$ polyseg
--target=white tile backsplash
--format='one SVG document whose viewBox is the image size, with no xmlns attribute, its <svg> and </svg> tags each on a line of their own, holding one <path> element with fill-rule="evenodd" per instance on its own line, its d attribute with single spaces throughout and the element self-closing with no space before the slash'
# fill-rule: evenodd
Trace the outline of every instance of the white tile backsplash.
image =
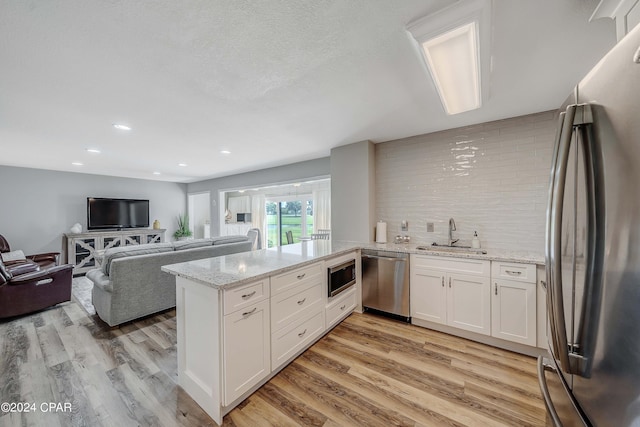
<svg viewBox="0 0 640 427">
<path fill-rule="evenodd" d="M 458 227 L 453 236 L 460 239 L 459 244 L 469 245 L 476 229 L 483 248 L 544 252 L 545 217 L 548 184 L 556 125 L 555 112 L 551 111 L 376 144 L 376 218 L 388 222 L 388 239 L 392 242 L 395 235 L 400 234 L 401 220 L 408 220 L 411 242 L 429 244 L 433 242 L 446 243 L 449 217 L 453 217 Z M 435 223 L 435 232 L 427 233 L 426 222 Z"/>
</svg>

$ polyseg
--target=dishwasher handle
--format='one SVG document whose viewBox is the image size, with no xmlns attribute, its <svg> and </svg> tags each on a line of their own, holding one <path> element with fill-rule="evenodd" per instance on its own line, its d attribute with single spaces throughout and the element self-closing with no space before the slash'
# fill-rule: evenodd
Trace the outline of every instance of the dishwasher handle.
<svg viewBox="0 0 640 427">
<path fill-rule="evenodd" d="M 363 258 L 377 259 L 396 262 L 397 261 L 406 261 L 406 257 L 386 257 L 374 255 L 371 255 L 363 254 L 362 257 Z"/>
</svg>

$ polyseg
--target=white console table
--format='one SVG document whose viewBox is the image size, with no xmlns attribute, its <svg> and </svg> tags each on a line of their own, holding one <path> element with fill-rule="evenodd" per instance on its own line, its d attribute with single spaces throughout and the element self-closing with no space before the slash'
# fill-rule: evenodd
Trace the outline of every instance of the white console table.
<svg viewBox="0 0 640 427">
<path fill-rule="evenodd" d="M 63 245 L 65 249 L 65 263 L 74 264 L 73 274 L 76 275 L 82 274 L 93 268 L 100 267 L 101 256 L 105 250 L 114 247 L 164 242 L 165 238 L 165 229 L 134 229 L 136 228 L 118 231 L 96 231 L 81 233 L 65 233 L 63 237 L 65 241 Z"/>
</svg>

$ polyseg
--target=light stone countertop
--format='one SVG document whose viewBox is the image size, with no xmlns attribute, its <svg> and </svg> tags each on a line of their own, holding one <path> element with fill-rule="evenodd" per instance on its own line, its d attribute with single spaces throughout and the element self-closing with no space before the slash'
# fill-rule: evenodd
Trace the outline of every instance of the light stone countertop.
<svg viewBox="0 0 640 427">
<path fill-rule="evenodd" d="M 214 288 L 225 289 L 237 286 L 270 276 L 280 274 L 315 262 L 342 255 L 358 249 L 368 249 L 458 258 L 465 258 L 544 265 L 544 256 L 538 253 L 497 250 L 488 249 L 486 254 L 441 252 L 433 250 L 419 250 L 415 248 L 420 244 L 371 243 L 319 240 L 315 240 L 255 251 L 251 251 L 163 266 L 162 270 L 173 275 L 184 277 Z"/>
<path fill-rule="evenodd" d="M 358 244 L 347 242 L 334 242 L 327 240 L 315 240 L 266 249 L 232 254 L 228 255 L 162 266 L 162 271 L 178 276 L 190 279 L 218 289 L 225 289 L 237 286 L 270 276 L 280 274 L 292 270 L 326 259 L 342 255 L 360 248 Z"/>
<path fill-rule="evenodd" d="M 541 265 L 545 265 L 545 257 L 542 253 L 523 251 L 512 251 L 496 249 L 485 249 L 487 254 L 442 251 L 438 251 L 434 249 L 424 250 L 415 249 L 419 246 L 431 246 L 418 243 L 404 243 L 400 244 L 392 243 L 359 243 L 359 249 L 380 250 L 403 253 L 459 258 L 474 259 L 531 264 Z"/>
</svg>

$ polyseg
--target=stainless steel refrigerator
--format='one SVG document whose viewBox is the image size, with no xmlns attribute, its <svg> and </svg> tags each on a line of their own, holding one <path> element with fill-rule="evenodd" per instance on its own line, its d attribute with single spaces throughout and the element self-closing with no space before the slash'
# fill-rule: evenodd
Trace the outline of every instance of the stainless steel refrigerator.
<svg viewBox="0 0 640 427">
<path fill-rule="evenodd" d="M 640 426 L 640 26 L 617 44 L 575 88 L 574 92 L 561 108 L 551 173 L 546 238 L 548 335 L 551 358 L 538 360 L 538 374 L 551 425 L 578 426 Z"/>
</svg>

